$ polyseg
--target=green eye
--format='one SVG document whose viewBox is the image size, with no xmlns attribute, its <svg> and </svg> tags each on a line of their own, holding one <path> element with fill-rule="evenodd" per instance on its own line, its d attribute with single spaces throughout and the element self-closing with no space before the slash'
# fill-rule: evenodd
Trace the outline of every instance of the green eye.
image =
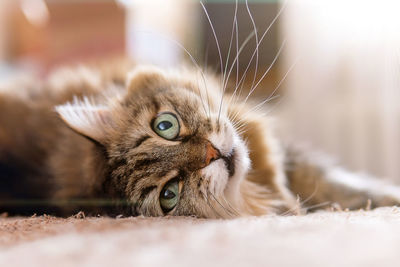
<svg viewBox="0 0 400 267">
<path fill-rule="evenodd" d="M 161 207 L 164 212 L 168 212 L 170 211 L 177 205 L 179 197 L 179 185 L 177 180 L 174 180 L 174 181 L 167 183 L 162 190 L 159 198 Z"/>
<path fill-rule="evenodd" d="M 160 136 L 168 140 L 172 140 L 176 138 L 179 134 L 180 130 L 180 126 L 178 120 L 174 114 L 170 113 L 163 113 L 158 116 L 154 121 L 152 126 L 154 131 Z"/>
</svg>

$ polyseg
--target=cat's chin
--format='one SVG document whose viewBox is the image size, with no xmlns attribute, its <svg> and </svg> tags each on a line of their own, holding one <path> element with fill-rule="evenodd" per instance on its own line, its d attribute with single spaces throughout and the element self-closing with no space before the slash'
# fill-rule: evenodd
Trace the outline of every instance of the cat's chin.
<svg viewBox="0 0 400 267">
<path fill-rule="evenodd" d="M 238 207 L 241 205 L 241 201 L 240 184 L 245 178 L 249 170 L 250 166 L 250 161 L 247 148 L 243 141 L 236 135 L 234 138 L 234 154 L 232 158 L 232 164 L 234 164 L 234 171 L 233 175 L 228 178 L 223 193 L 226 200 L 233 206 Z"/>
<path fill-rule="evenodd" d="M 216 147 L 221 154 L 221 157 L 213 162 L 202 170 L 202 176 L 208 181 L 208 185 L 207 189 L 213 196 L 222 200 L 221 202 L 228 201 L 230 206 L 237 208 L 241 206 L 242 202 L 240 186 L 242 181 L 244 180 L 250 167 L 250 161 L 247 147 L 245 143 L 235 130 L 231 123 L 228 119 L 221 116 L 220 121 L 220 131 L 212 133 L 207 139 Z"/>
<path fill-rule="evenodd" d="M 222 197 L 228 201 L 233 207 L 239 207 L 241 203 L 240 184 L 245 178 L 250 167 L 250 161 L 247 149 L 243 141 L 237 136 L 233 136 L 233 145 L 231 151 L 212 163 L 210 165 L 203 169 L 202 174 L 205 178 L 209 180 L 209 185 L 208 189 L 216 198 Z"/>
</svg>

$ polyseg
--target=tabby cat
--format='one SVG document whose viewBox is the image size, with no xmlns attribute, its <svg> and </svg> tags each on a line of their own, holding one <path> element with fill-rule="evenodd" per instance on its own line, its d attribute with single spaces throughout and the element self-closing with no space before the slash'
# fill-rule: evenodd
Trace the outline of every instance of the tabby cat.
<svg viewBox="0 0 400 267">
<path fill-rule="evenodd" d="M 252 106 L 224 93 L 217 77 L 209 73 L 199 78 L 197 71 L 191 69 L 165 70 L 148 66 L 134 66 L 127 68 L 112 68 L 112 71 L 99 68 L 79 67 L 57 71 L 44 81 L 36 81 L 17 88 L 1 88 L 0 93 L 0 211 L 12 214 L 43 214 L 70 215 L 82 210 L 90 214 L 162 216 L 166 215 L 189 216 L 208 218 L 230 218 L 240 216 L 275 214 L 298 214 L 306 208 L 315 208 L 330 203 L 337 203 L 344 208 L 356 209 L 365 207 L 368 202 L 374 206 L 399 204 L 400 188 L 370 178 L 360 177 L 328 163 L 319 157 L 308 155 L 281 142 L 273 135 L 270 119 L 259 115 Z"/>
</svg>

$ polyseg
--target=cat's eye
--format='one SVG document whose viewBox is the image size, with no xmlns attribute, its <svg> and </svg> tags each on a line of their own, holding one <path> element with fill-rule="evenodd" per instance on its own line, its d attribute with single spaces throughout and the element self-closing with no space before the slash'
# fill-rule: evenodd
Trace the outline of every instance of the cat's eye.
<svg viewBox="0 0 400 267">
<path fill-rule="evenodd" d="M 179 121 L 175 115 L 171 113 L 161 113 L 153 122 L 152 129 L 160 136 L 168 140 L 172 140 L 176 138 L 179 135 L 180 129 Z"/>
<path fill-rule="evenodd" d="M 168 212 L 172 210 L 177 204 L 179 199 L 179 183 L 176 179 L 172 181 L 167 183 L 162 190 L 159 197 L 160 205 L 162 209 L 164 212 Z"/>
</svg>

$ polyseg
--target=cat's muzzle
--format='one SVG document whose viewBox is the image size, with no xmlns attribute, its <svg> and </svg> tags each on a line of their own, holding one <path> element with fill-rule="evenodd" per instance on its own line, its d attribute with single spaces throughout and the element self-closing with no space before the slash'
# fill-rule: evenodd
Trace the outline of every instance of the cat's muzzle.
<svg viewBox="0 0 400 267">
<path fill-rule="evenodd" d="M 233 149 L 231 153 L 226 156 L 224 156 L 220 157 L 224 160 L 226 167 L 228 171 L 229 177 L 232 177 L 235 173 L 235 150 Z"/>
<path fill-rule="evenodd" d="M 206 144 L 205 162 L 205 166 L 207 166 L 212 162 L 216 160 L 222 159 L 223 160 L 228 171 L 229 178 L 230 177 L 232 177 L 235 173 L 235 161 L 236 151 L 233 149 L 230 153 L 226 155 L 222 155 L 222 154 L 219 149 L 218 149 L 214 146 L 208 141 Z"/>
</svg>

